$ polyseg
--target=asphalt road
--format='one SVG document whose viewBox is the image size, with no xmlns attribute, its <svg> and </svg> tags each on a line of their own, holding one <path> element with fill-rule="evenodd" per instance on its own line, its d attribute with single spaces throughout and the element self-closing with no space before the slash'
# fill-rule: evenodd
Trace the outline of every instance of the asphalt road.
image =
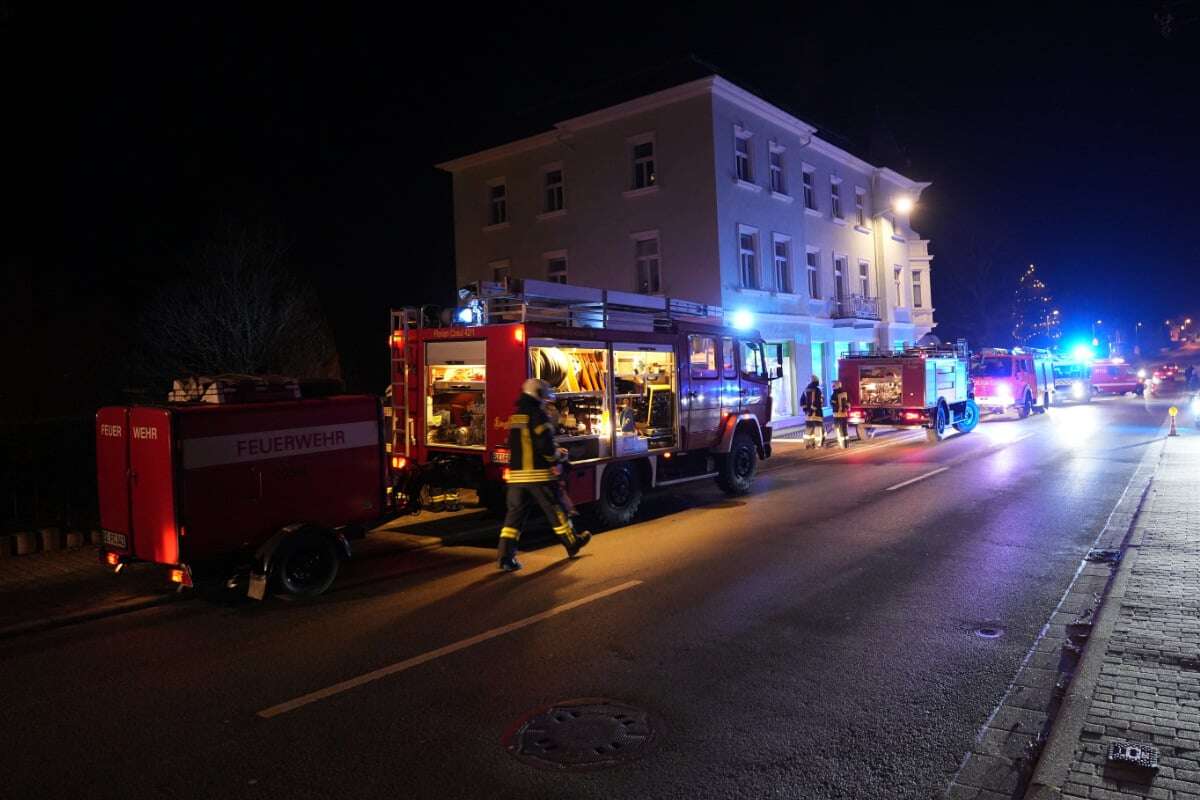
<svg viewBox="0 0 1200 800">
<path fill-rule="evenodd" d="M 891 434 L 844 452 L 803 453 L 799 444 L 781 443 L 750 496 L 730 500 L 707 482 L 653 496 L 639 524 L 600 535 L 574 562 L 544 539 L 523 554 L 524 572 L 497 574 L 490 542 L 351 563 L 331 593 L 314 601 L 223 604 L 198 599 L 0 643 L 0 750 L 6 763 L 0 797 L 491 798 L 927 798 L 939 796 L 1000 697 L 1165 419 L 1166 401 L 1128 397 L 1057 409 L 1023 421 L 985 420 L 976 431 L 930 446 L 914 434 Z M 611 698 L 651 713 L 656 735 L 643 757 L 604 769 L 566 772 L 530 767 L 501 747 L 505 735 L 534 710 L 571 698 Z M 366 680 L 294 706 L 282 705 L 366 674 Z M 975 636 L 980 626 L 1004 629 L 1000 639 Z"/>
</svg>

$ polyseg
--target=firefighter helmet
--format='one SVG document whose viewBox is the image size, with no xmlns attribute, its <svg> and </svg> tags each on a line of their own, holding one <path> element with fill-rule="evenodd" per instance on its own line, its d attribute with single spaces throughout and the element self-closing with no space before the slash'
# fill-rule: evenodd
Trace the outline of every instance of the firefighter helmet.
<svg viewBox="0 0 1200 800">
<path fill-rule="evenodd" d="M 554 399 L 554 391 L 547 382 L 536 378 L 529 378 L 522 383 L 522 393 L 531 397 L 541 402 L 549 401 Z"/>
</svg>

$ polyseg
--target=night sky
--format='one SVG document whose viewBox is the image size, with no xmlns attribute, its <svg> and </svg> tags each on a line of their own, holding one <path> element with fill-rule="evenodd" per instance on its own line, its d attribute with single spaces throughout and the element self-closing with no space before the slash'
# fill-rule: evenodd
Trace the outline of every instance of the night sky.
<svg viewBox="0 0 1200 800">
<path fill-rule="evenodd" d="M 830 140 L 863 157 L 932 183 L 913 222 L 934 243 L 934 301 L 943 335 L 961 332 L 971 304 L 957 301 L 978 259 L 988 260 L 1000 285 L 1034 262 L 1077 331 L 1095 317 L 1154 320 L 1194 310 L 1200 168 L 1196 154 L 1200 67 L 1200 2 L 1169 3 L 991 4 L 981 12 L 920 12 L 908 4 L 843 4 L 852 10 L 832 12 L 824 4 L 724 5 L 711 13 L 607 5 L 594 15 L 508 3 L 481 17 L 461 4 L 425 4 L 424 10 L 326 8 L 255 10 L 221 3 L 110 5 L 83 12 L 9 1 L 0 17 L 8 63 L 22 76 L 16 97 L 34 131 L 53 130 L 56 155 L 39 177 L 62 182 L 53 194 L 60 233 L 32 251 L 37 274 L 36 313 L 48 321 L 79 303 L 106 309 L 115 332 L 188 249 L 222 224 L 270 225 L 286 233 L 293 263 L 319 286 L 352 389 L 379 391 L 386 378 L 382 339 L 389 305 L 450 302 L 454 278 L 449 180 L 433 163 L 543 130 L 553 121 L 628 97 L 697 66 L 692 56 L 819 128 Z"/>
</svg>

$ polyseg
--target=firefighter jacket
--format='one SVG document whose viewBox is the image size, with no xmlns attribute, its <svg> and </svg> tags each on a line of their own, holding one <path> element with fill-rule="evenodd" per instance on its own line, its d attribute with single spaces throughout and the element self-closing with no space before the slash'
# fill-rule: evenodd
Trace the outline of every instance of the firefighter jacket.
<svg viewBox="0 0 1200 800">
<path fill-rule="evenodd" d="M 812 382 L 806 388 L 802 397 L 802 404 L 807 416 L 808 420 L 819 420 L 823 419 L 823 413 L 824 399 L 822 391 L 820 387 L 816 382 Z"/>
<path fill-rule="evenodd" d="M 558 479 L 554 469 L 557 459 L 553 428 L 548 417 L 537 400 L 523 394 L 517 401 L 516 412 L 508 419 L 510 462 L 507 483 L 514 484 L 547 483 Z"/>
<path fill-rule="evenodd" d="M 850 408 L 850 402 L 848 392 L 843 388 L 839 388 L 832 391 L 831 402 L 833 410 L 833 414 L 835 418 L 845 418 L 849 416 Z"/>
</svg>

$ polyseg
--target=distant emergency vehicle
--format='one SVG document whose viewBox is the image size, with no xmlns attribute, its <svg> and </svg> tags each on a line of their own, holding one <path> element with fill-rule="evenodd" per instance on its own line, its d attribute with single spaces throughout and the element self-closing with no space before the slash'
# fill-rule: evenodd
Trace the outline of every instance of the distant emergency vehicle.
<svg viewBox="0 0 1200 800">
<path fill-rule="evenodd" d="M 1094 392 L 1091 367 L 1087 363 L 1076 360 L 1056 360 L 1053 364 L 1054 386 L 1054 402 L 1058 403 L 1075 402 L 1090 403 Z"/>
<path fill-rule="evenodd" d="M 1096 394 L 1118 395 L 1133 393 L 1140 395 L 1144 392 L 1144 375 L 1140 376 L 1136 368 L 1120 358 L 1095 360 L 1091 368 L 1091 380 Z"/>
<path fill-rule="evenodd" d="M 979 352 L 971 371 L 976 401 L 983 412 L 1002 413 L 1014 410 L 1020 419 L 1034 412 L 1042 413 L 1052 404 L 1055 392 L 1052 354 L 1048 350 L 1036 348 L 984 348 Z"/>
</svg>

